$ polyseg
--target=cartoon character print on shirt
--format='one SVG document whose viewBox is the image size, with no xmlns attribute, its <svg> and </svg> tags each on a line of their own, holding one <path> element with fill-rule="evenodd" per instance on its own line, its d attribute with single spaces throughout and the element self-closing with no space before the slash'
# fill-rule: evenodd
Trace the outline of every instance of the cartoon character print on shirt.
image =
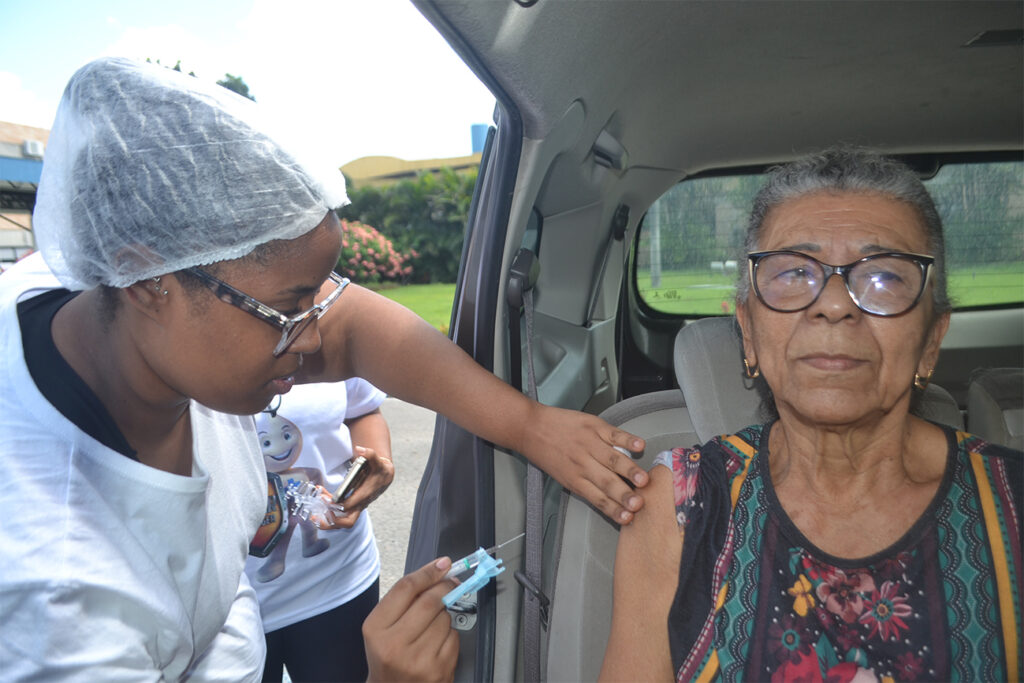
<svg viewBox="0 0 1024 683">
<path fill-rule="evenodd" d="M 306 467 L 293 467 L 302 450 L 302 434 L 298 426 L 275 412 L 264 411 L 257 416 L 258 435 L 267 471 L 277 473 L 280 477 L 285 488 L 308 481 L 323 487 L 325 482 L 324 475 L 319 469 Z M 296 525 L 301 528 L 302 550 L 303 557 L 310 557 L 325 551 L 331 545 L 328 539 L 319 537 L 317 524 L 294 514 L 294 504 L 289 501 L 288 527 L 256 575 L 257 580 L 264 583 L 279 577 L 285 570 L 286 553 Z"/>
</svg>

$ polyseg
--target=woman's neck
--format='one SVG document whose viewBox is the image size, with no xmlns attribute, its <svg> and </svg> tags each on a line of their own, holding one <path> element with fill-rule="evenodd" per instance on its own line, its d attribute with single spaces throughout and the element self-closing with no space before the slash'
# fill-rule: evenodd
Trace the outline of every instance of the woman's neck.
<svg viewBox="0 0 1024 683">
<path fill-rule="evenodd" d="M 780 406 L 780 419 L 773 426 L 770 445 L 773 464 L 773 479 L 777 485 L 790 475 L 801 477 L 808 483 L 845 490 L 859 481 L 867 482 L 876 490 L 879 480 L 893 482 L 904 479 L 912 481 L 929 481 L 942 474 L 945 462 L 944 436 L 941 429 L 909 414 L 908 405 L 899 405 L 885 413 L 867 417 L 853 424 L 825 425 L 804 419 Z"/>
<path fill-rule="evenodd" d="M 141 351 L 125 319 L 132 314 L 122 306 L 115 318 L 108 322 L 103 313 L 103 304 L 98 290 L 89 290 L 76 297 L 62 307 L 55 315 L 51 329 L 56 347 L 67 362 L 97 396 L 143 464 L 180 475 L 190 476 L 192 468 L 192 449 L 188 399 L 170 390 L 157 376 Z"/>
<path fill-rule="evenodd" d="M 945 434 L 941 429 L 902 411 L 893 411 L 870 423 L 840 427 L 809 424 L 780 410 L 780 419 L 773 427 L 769 436 L 769 468 L 772 485 L 784 510 L 804 535 L 825 552 L 841 557 L 863 557 L 882 550 L 898 540 L 926 510 L 939 486 L 946 466 L 948 449 Z"/>
</svg>

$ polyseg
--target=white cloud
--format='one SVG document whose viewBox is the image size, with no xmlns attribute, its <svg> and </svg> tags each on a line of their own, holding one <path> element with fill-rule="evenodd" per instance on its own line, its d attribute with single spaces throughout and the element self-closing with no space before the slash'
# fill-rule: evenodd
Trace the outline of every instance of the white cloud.
<svg viewBox="0 0 1024 683">
<path fill-rule="evenodd" d="M 489 122 L 494 100 L 433 28 L 407 0 L 292 0 L 285 11 L 277 0 L 256 0 L 249 14 L 223 30 L 223 40 L 211 44 L 177 25 L 125 29 L 119 40 L 106 49 L 105 54 L 157 59 L 169 67 L 182 58 L 182 69 L 208 80 L 219 80 L 226 72 L 243 78 L 254 97 L 277 117 L 286 119 L 292 129 L 312 138 L 338 165 L 365 155 L 392 155 L 409 159 L 468 155 L 471 151 L 471 124 Z"/>
<path fill-rule="evenodd" d="M 223 76 L 224 71 L 220 70 L 224 59 L 223 51 L 218 45 L 212 45 L 196 36 L 183 27 L 172 25 L 141 27 L 126 27 L 116 41 L 103 49 L 102 56 L 117 56 L 140 60 L 150 59 L 172 68 L 181 59 L 181 70 L 187 73 L 195 72 L 197 76 L 206 80 L 217 80 Z"/>
<path fill-rule="evenodd" d="M 340 163 L 365 155 L 394 155 L 409 159 L 467 155 L 471 152 L 470 125 L 489 122 L 494 100 L 436 32 L 407 0 L 376 0 L 372 2 L 321 0 L 294 0 L 286 13 L 275 0 L 257 0 L 250 15 L 240 25 L 243 39 L 238 47 L 252 69 L 242 74 L 259 102 L 290 115 L 303 130 L 314 132 Z"/>
<path fill-rule="evenodd" d="M 25 89 L 20 78 L 13 73 L 0 71 L 0 121 L 3 121 L 43 128 L 49 128 L 52 124 L 56 111 L 57 101 L 49 102 L 42 99 L 33 91 Z"/>
<path fill-rule="evenodd" d="M 158 60 L 167 67 L 182 59 L 182 69 L 212 82 L 229 73 L 243 78 L 261 105 L 289 122 L 290 127 L 314 137 L 330 158 L 340 164 L 365 155 L 389 155 L 412 159 L 469 155 L 471 124 L 489 123 L 494 99 L 408 0 L 291 0 L 284 9 L 278 0 L 255 0 L 248 14 L 231 25 L 214 27 L 190 25 L 184 18 L 167 25 L 131 26 L 114 14 L 105 18 L 116 37 L 106 45 L 97 45 L 95 56 L 112 55 Z M 0 120 L 50 127 L 61 92 L 49 93 L 52 103 L 24 86 L 16 74 L 0 72 Z M 83 62 L 67 65 L 68 75 Z"/>
</svg>

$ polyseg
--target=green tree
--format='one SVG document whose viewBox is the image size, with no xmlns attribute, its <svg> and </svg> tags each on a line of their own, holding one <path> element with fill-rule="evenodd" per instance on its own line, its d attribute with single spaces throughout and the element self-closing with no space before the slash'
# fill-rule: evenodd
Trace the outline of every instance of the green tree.
<svg viewBox="0 0 1024 683">
<path fill-rule="evenodd" d="M 242 77 L 226 73 L 224 78 L 216 83 L 236 93 L 253 101 L 257 100 L 250 94 L 248 85 L 244 81 Z"/>
<path fill-rule="evenodd" d="M 669 270 L 692 269 L 709 269 L 711 262 L 737 259 L 742 249 L 746 221 L 752 199 L 762 181 L 761 175 L 744 176 L 715 176 L 681 182 L 669 190 L 651 206 L 645 219 L 658 219 L 660 227 L 660 244 L 659 253 L 662 268 Z M 651 226 L 645 222 L 645 229 L 641 231 L 638 255 L 638 267 L 648 267 Z"/>
<path fill-rule="evenodd" d="M 250 94 L 248 85 L 244 81 L 242 77 L 226 73 L 224 78 L 218 81 L 217 84 L 253 101 L 257 100 Z M 180 58 L 173 67 L 166 67 L 178 72 L 182 72 L 181 63 Z M 154 63 L 163 66 L 159 59 L 153 60 L 147 57 L 145 62 Z M 189 71 L 188 76 L 196 77 L 195 71 Z"/>
<path fill-rule="evenodd" d="M 417 282 L 454 282 L 457 278 L 464 234 L 477 175 L 476 170 L 458 173 L 447 167 L 436 173 L 422 172 L 414 178 L 382 187 L 355 187 L 349 180 L 349 192 L 352 203 L 338 212 L 341 217 L 374 226 L 393 241 L 398 250 L 411 255 L 409 263 L 413 269 L 413 280 Z"/>
<path fill-rule="evenodd" d="M 182 72 L 181 65 L 181 60 L 179 59 L 173 67 L 165 67 L 178 72 Z M 153 60 L 147 57 L 146 60 L 147 63 L 154 63 L 162 66 L 160 59 Z M 193 77 L 197 77 L 195 73 L 191 71 L 187 74 Z"/>
<path fill-rule="evenodd" d="M 1024 260 L 1024 178 L 1021 165 L 1016 162 L 946 165 L 927 185 L 943 221 L 949 267 L 972 267 L 984 264 L 1018 263 Z"/>
</svg>

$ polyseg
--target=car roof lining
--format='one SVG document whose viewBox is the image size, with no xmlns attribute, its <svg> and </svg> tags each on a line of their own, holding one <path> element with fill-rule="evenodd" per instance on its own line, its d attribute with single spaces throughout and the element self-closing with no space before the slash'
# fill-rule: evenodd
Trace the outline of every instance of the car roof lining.
<svg viewBox="0 0 1024 683">
<path fill-rule="evenodd" d="M 601 0 L 543 1 L 526 8 L 512 2 L 480 2 L 476 0 L 416 0 L 418 4 L 460 52 L 471 52 L 475 71 L 509 96 L 522 117 L 525 138 L 543 139 L 575 99 L 581 101 L 587 113 L 579 144 L 589 147 L 605 129 L 627 149 L 630 165 L 675 170 L 684 176 L 714 168 L 761 165 L 785 161 L 811 149 L 841 142 L 867 145 L 899 153 L 1020 149 L 1024 132 L 1024 61 L 1020 44 L 970 48 L 963 45 L 986 31 L 1019 29 L 1024 23 L 1024 5 L 1016 2 L 703 2 L 684 1 L 628 2 Z"/>
</svg>

